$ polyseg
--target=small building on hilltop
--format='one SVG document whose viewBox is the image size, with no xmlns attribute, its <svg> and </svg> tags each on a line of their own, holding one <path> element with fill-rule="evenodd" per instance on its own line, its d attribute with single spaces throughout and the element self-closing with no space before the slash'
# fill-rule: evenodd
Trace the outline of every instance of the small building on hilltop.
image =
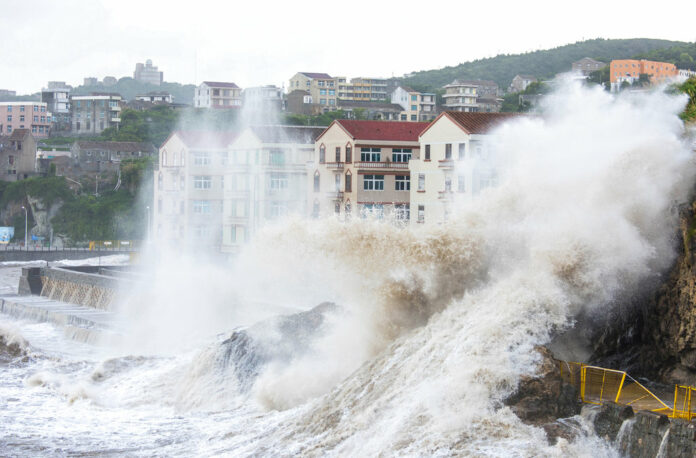
<svg viewBox="0 0 696 458">
<path fill-rule="evenodd" d="M 521 75 L 517 74 L 513 79 L 508 90 L 509 93 L 515 93 L 524 91 L 531 84 L 538 81 L 537 78 L 531 75 Z"/>
<path fill-rule="evenodd" d="M 603 62 L 587 57 L 584 58 L 572 63 L 572 72 L 579 73 L 585 76 L 589 76 L 592 72 L 600 70 L 608 65 L 604 62 Z"/>
<path fill-rule="evenodd" d="M 240 108 L 242 105 L 242 90 L 238 85 L 233 82 L 223 82 L 203 81 L 194 91 L 193 107 L 198 108 L 228 109 L 235 108 Z"/>
<path fill-rule="evenodd" d="M 71 148 L 71 156 L 75 163 L 85 172 L 93 172 L 118 171 L 121 161 L 129 159 L 157 156 L 157 150 L 153 144 L 146 142 L 121 142 L 99 141 L 76 141 Z"/>
<path fill-rule="evenodd" d="M 28 178 L 36 174 L 36 150 L 37 144 L 34 137 L 29 129 L 15 129 L 10 135 L 6 136 L 0 135 L 0 180 L 5 181 L 16 181 Z"/>
</svg>

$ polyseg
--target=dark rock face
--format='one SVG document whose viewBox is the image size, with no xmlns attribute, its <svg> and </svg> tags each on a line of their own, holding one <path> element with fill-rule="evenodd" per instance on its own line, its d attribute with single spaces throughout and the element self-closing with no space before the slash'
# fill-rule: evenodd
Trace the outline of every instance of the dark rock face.
<svg viewBox="0 0 696 458">
<path fill-rule="evenodd" d="M 558 364 L 547 348 L 538 346 L 537 350 L 542 356 L 542 361 L 538 368 L 538 377 L 523 377 L 520 381 L 517 392 L 504 401 L 523 422 L 544 427 L 551 442 L 558 437 L 573 438 L 578 430 L 572 423 L 556 421 L 557 419 L 571 417 L 580 413 L 581 405 L 577 391 L 573 386 L 563 381 L 558 370 Z"/>
<path fill-rule="evenodd" d="M 248 391 L 265 366 L 271 362 L 289 363 L 293 358 L 308 351 L 312 342 L 321 332 L 322 326 L 325 322 L 326 314 L 340 309 L 334 303 L 323 303 L 308 311 L 280 317 L 258 323 L 247 329 L 234 332 L 231 337 L 223 342 L 217 360 L 218 365 L 224 369 L 233 368 L 241 391 Z"/>
<path fill-rule="evenodd" d="M 594 337 L 594 353 L 591 359 L 593 364 L 627 370 L 635 376 L 642 376 L 668 383 L 696 385 L 696 203 L 680 208 L 679 255 L 673 268 L 665 277 L 665 281 L 651 293 L 622 306 L 619 315 L 610 317 L 600 326 Z"/>
<path fill-rule="evenodd" d="M 0 335 L 0 365 L 8 364 L 8 363 L 19 360 L 24 362 L 28 358 L 27 353 L 24 347 L 21 343 L 10 341 L 4 335 Z"/>
<path fill-rule="evenodd" d="M 594 417 L 594 428 L 597 435 L 609 441 L 615 440 L 624 421 L 634 417 L 634 410 L 629 406 L 624 406 L 607 402 L 598 411 Z"/>
</svg>

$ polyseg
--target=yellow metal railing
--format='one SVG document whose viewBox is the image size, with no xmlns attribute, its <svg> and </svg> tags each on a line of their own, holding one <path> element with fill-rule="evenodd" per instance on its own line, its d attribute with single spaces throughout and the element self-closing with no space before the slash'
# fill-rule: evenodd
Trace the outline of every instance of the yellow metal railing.
<svg viewBox="0 0 696 458">
<path fill-rule="evenodd" d="M 643 385 L 634 379 L 624 371 L 591 366 L 576 362 L 559 361 L 560 378 L 578 388 L 580 397 L 584 403 L 600 405 L 608 400 L 617 404 L 630 406 L 636 410 L 646 410 L 666 414 L 671 417 L 689 420 L 696 418 L 696 406 L 693 399 L 696 388 L 688 386 L 675 385 L 674 403 L 672 408 Z"/>
</svg>

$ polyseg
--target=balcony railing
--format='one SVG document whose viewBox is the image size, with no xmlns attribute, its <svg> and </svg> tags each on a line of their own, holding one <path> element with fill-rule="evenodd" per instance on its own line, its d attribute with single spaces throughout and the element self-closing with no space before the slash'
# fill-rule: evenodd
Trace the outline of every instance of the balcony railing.
<svg viewBox="0 0 696 458">
<path fill-rule="evenodd" d="M 121 118 L 119 117 L 112 117 L 111 120 L 111 122 L 117 122 L 115 123 L 121 122 Z"/>
<path fill-rule="evenodd" d="M 371 162 L 357 161 L 354 165 L 358 168 L 364 168 L 387 169 L 408 169 L 408 162 Z"/>
<path fill-rule="evenodd" d="M 344 193 L 340 191 L 331 191 L 333 192 L 328 192 L 326 193 L 328 198 L 330 199 L 337 200 L 343 199 L 343 197 Z"/>
<path fill-rule="evenodd" d="M 446 191 L 439 191 L 438 194 L 439 194 L 438 198 L 444 200 L 449 200 L 453 199 L 454 194 L 453 191 L 449 190 L 444 190 Z"/>
<path fill-rule="evenodd" d="M 446 159 L 444 160 L 440 160 L 439 163 L 439 167 L 444 168 L 452 168 L 454 167 L 454 163 L 453 159 Z"/>
<path fill-rule="evenodd" d="M 327 169 L 331 169 L 342 170 L 344 167 L 344 163 L 342 162 L 325 162 L 324 165 L 325 165 Z"/>
</svg>

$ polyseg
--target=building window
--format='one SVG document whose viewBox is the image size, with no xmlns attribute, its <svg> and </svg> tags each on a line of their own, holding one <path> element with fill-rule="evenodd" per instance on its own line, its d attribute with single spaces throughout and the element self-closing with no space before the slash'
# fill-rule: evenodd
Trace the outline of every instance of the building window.
<svg viewBox="0 0 696 458">
<path fill-rule="evenodd" d="M 320 101 L 320 105 L 326 105 L 326 100 L 325 98 L 321 98 Z"/>
<path fill-rule="evenodd" d="M 158 190 L 160 190 L 161 191 L 163 187 L 163 176 L 161 172 L 158 175 Z"/>
<path fill-rule="evenodd" d="M 12 112 L 12 106 L 7 106 L 7 112 Z M 23 109 L 20 111 L 24 111 Z M 19 107 L 22 108 L 24 107 Z"/>
<path fill-rule="evenodd" d="M 337 192 L 341 192 L 340 191 L 341 175 L 340 174 L 334 174 L 335 180 L 334 190 Z"/>
<path fill-rule="evenodd" d="M 320 89 L 320 95 L 326 95 L 326 89 Z"/>
<path fill-rule="evenodd" d="M 40 111 L 39 110 L 39 107 L 36 105 L 33 106 L 33 111 L 36 112 Z"/>
<path fill-rule="evenodd" d="M 458 178 L 458 192 L 463 193 L 465 192 L 465 179 L 464 175 L 459 175 Z"/>
<path fill-rule="evenodd" d="M 335 99 L 329 99 L 329 105 L 334 106 L 335 104 Z"/>
<path fill-rule="evenodd" d="M 270 178 L 270 190 L 280 190 L 288 188 L 288 178 L 287 174 L 283 173 L 271 173 Z"/>
<path fill-rule="evenodd" d="M 395 205 L 395 219 L 399 221 L 408 221 L 410 218 L 410 205 L 408 204 L 397 204 L 399 205 Z"/>
<path fill-rule="evenodd" d="M 367 191 L 369 190 L 380 191 L 384 189 L 384 175 L 364 175 L 363 185 L 363 189 Z"/>
<path fill-rule="evenodd" d="M 369 215 L 382 219 L 384 215 L 384 208 L 383 204 L 364 204 L 362 207 L 362 214 L 363 218 Z"/>
<path fill-rule="evenodd" d="M 338 162 L 342 162 L 340 161 L 341 151 L 341 147 L 336 147 L 335 152 L 335 161 Z"/>
<path fill-rule="evenodd" d="M 447 192 L 451 192 L 452 190 L 452 180 L 451 176 L 446 176 L 445 179 L 445 191 Z"/>
<path fill-rule="evenodd" d="M 392 162 L 407 163 L 411 159 L 412 155 L 412 149 L 400 148 L 393 148 L 392 151 Z"/>
<path fill-rule="evenodd" d="M 271 165 L 284 165 L 285 163 L 285 152 L 282 150 L 271 150 L 269 154 L 270 154 L 270 161 Z"/>
<path fill-rule="evenodd" d="M 346 157 L 345 159 L 346 163 L 351 163 L 352 161 L 352 149 L 351 145 L 346 145 Z"/>
<path fill-rule="evenodd" d="M 322 144 L 320 147 L 320 151 L 319 160 L 320 163 L 325 163 L 325 152 L 326 150 L 325 145 Z"/>
<path fill-rule="evenodd" d="M 194 188 L 197 189 L 211 189 L 212 185 L 212 180 L 210 176 L 194 176 Z"/>
<path fill-rule="evenodd" d="M 452 159 L 452 144 L 446 144 L 445 147 L 445 159 L 448 160 Z"/>
<path fill-rule="evenodd" d="M 352 192 L 352 175 L 349 170 L 345 175 L 345 192 Z"/>
<path fill-rule="evenodd" d="M 381 162 L 381 148 L 361 148 L 361 161 L 366 162 Z"/>
<path fill-rule="evenodd" d="M 411 101 L 417 101 L 417 95 L 411 95 Z M 414 109 L 416 108 L 411 108 Z"/>
<path fill-rule="evenodd" d="M 199 152 L 195 152 L 197 153 L 193 153 L 194 159 L 194 165 L 199 166 L 211 165 L 211 159 L 209 153 Z"/>
<path fill-rule="evenodd" d="M 421 173 L 418 176 L 418 191 L 425 191 L 425 174 Z"/>
<path fill-rule="evenodd" d="M 425 209 L 424 205 L 419 205 L 418 208 L 418 212 L 417 221 L 420 223 L 424 223 Z"/>
<path fill-rule="evenodd" d="M 411 111 L 417 111 L 417 107 L 418 109 L 417 105 L 411 105 Z"/>
<path fill-rule="evenodd" d="M 210 214 L 211 212 L 211 208 L 210 201 L 205 201 L 195 200 L 193 203 L 193 213 L 198 214 Z"/>
<path fill-rule="evenodd" d="M 428 144 L 426 145 L 425 146 L 425 158 L 424 160 L 428 161 L 431 159 L 430 156 L 430 146 L 432 146 Z"/>
<path fill-rule="evenodd" d="M 458 147 L 459 151 L 459 154 L 458 158 L 459 160 L 463 160 L 465 159 L 466 149 L 466 144 L 464 143 L 460 143 Z"/>
<path fill-rule="evenodd" d="M 410 176 L 408 175 L 396 175 L 395 178 L 395 190 L 400 191 L 409 191 L 410 189 Z"/>
<path fill-rule="evenodd" d="M 314 218 L 318 218 L 319 217 L 320 205 L 318 200 L 315 200 L 313 204 L 312 215 Z"/>
<path fill-rule="evenodd" d="M 320 175 L 318 171 L 316 171 L 314 175 L 314 180 L 313 184 L 314 192 L 319 192 L 320 190 Z"/>
<path fill-rule="evenodd" d="M 339 215 L 340 213 L 340 202 L 336 202 L 335 205 L 335 210 L 334 210 L 336 215 Z"/>
<path fill-rule="evenodd" d="M 24 115 L 20 115 L 20 122 L 24 122 L 25 121 L 25 117 Z"/>
<path fill-rule="evenodd" d="M 401 114 L 400 116 L 400 120 L 403 121 L 407 121 L 407 115 L 405 114 Z"/>
<path fill-rule="evenodd" d="M 7 121 L 10 122 L 12 121 L 12 115 L 7 115 Z"/>
</svg>

